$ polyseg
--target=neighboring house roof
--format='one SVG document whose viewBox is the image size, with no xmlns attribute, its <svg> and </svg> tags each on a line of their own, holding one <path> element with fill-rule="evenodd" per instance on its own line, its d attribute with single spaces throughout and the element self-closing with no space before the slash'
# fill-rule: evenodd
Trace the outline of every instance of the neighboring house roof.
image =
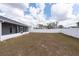
<svg viewBox="0 0 79 59">
<path fill-rule="evenodd" d="M 0 20 L 1 22 L 5 22 L 14 24 L 22 26 L 28 26 L 26 25 L 21 23 L 8 18 L 3 16 L 0 16 Z"/>
</svg>

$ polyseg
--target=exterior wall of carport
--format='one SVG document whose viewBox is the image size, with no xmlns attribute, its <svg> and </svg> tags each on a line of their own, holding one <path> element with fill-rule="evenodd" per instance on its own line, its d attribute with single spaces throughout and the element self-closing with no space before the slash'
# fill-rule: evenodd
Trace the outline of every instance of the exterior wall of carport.
<svg viewBox="0 0 79 59">
<path fill-rule="evenodd" d="M 6 35 L 11 34 L 22 32 L 26 32 L 27 28 L 24 26 L 17 25 L 8 23 L 2 23 L 2 35 Z M 24 28 L 25 28 L 25 29 L 24 30 Z"/>
</svg>

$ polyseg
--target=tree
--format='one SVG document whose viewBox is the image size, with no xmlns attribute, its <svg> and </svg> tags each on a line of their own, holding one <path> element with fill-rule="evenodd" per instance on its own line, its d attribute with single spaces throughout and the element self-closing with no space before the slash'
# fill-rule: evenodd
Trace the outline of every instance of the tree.
<svg viewBox="0 0 79 59">
<path fill-rule="evenodd" d="M 79 29 L 79 22 L 77 22 L 77 26 Z"/>
<path fill-rule="evenodd" d="M 38 27 L 41 29 L 46 28 L 46 26 L 42 24 L 38 24 Z"/>
<path fill-rule="evenodd" d="M 57 26 L 60 28 L 64 28 L 64 26 L 62 25 Z"/>
<path fill-rule="evenodd" d="M 58 25 L 58 21 L 56 21 L 55 23 L 55 27 L 56 29 Z"/>
<path fill-rule="evenodd" d="M 55 28 L 56 24 L 54 22 L 52 23 L 48 23 L 47 27 L 48 29 L 52 29 Z"/>
</svg>

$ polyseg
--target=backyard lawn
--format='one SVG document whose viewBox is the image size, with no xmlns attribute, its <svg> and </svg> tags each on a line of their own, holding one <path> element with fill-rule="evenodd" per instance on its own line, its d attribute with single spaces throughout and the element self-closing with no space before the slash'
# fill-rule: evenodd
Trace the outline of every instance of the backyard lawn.
<svg viewBox="0 0 79 59">
<path fill-rule="evenodd" d="M 71 56 L 72 55 L 79 56 L 79 39 L 78 39 L 64 35 L 65 34 L 62 34 L 58 33 L 60 34 L 50 33 L 29 33 L 31 34 L 27 34 L 19 37 L 13 38 L 12 39 L 1 42 L 0 43 L 0 55 L 5 56 Z"/>
</svg>

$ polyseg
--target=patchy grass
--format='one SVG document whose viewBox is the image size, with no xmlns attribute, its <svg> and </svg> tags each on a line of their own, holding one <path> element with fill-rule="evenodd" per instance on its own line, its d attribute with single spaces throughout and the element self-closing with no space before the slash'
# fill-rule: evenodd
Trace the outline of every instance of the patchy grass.
<svg viewBox="0 0 79 59">
<path fill-rule="evenodd" d="M 23 56 L 21 55 L 30 56 L 57 56 L 55 55 L 60 56 L 69 56 L 67 55 L 71 56 L 72 55 L 79 56 L 79 39 L 78 39 L 71 37 L 61 34 L 46 33 L 29 33 L 31 34 L 26 35 L 28 34 L 19 37 L 13 38 L 12 39 L 1 42 L 0 43 L 0 55 L 2 55 L 7 56 L 5 55 L 9 56 L 7 55 L 12 56 L 16 56 L 14 55 L 19 56 Z"/>
</svg>

